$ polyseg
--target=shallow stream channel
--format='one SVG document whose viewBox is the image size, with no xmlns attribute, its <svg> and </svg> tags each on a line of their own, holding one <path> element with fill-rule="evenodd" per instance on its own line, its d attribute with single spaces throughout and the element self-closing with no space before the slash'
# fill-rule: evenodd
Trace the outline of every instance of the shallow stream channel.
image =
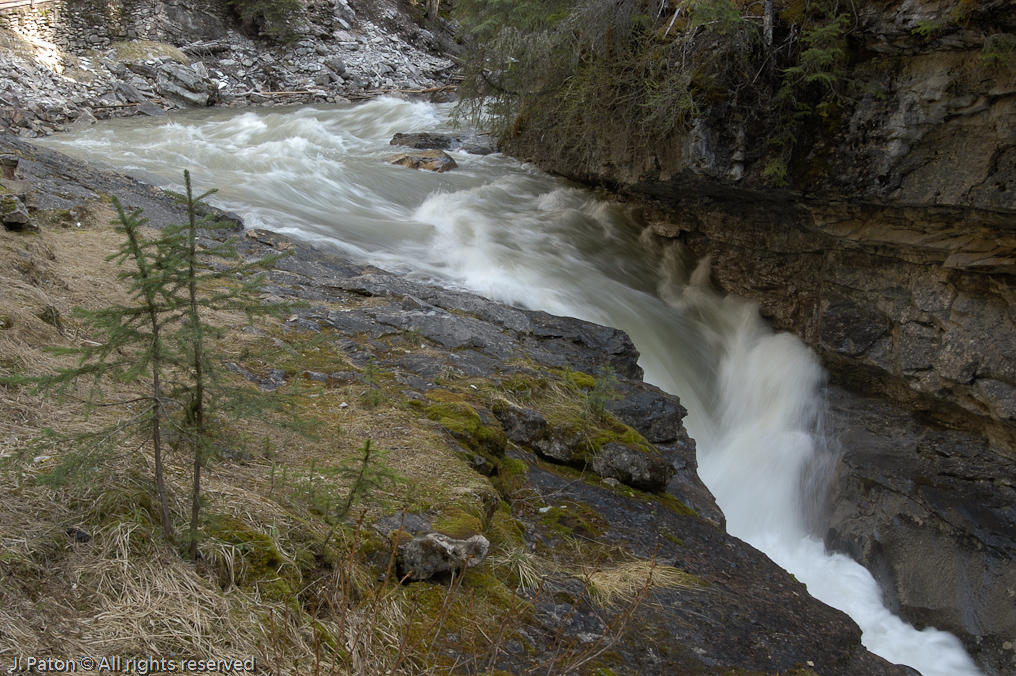
<svg viewBox="0 0 1016 676">
<path fill-rule="evenodd" d="M 980 673 L 954 636 L 928 628 L 920 632 L 889 613 L 871 574 L 847 556 L 826 553 L 822 541 L 808 533 L 806 516 L 817 491 L 808 486 L 832 460 L 822 433 L 824 373 L 816 357 L 795 337 L 768 329 L 751 303 L 717 293 L 709 287 L 708 261 L 694 262 L 677 244 L 654 237 L 630 207 L 598 198 L 591 192 L 500 154 L 481 156 L 452 152 L 459 169 L 439 174 L 390 165 L 384 160 L 398 151 L 388 144 L 395 132 L 448 131 L 450 107 L 385 98 L 357 105 L 250 110 L 214 109 L 162 118 L 132 118 L 51 137 L 45 145 L 129 174 L 145 182 L 180 191 L 183 170 L 189 169 L 198 190 L 218 188 L 213 204 L 242 215 L 248 227 L 265 228 L 335 249 L 351 258 L 443 286 L 468 290 L 511 305 L 580 318 L 626 330 L 639 350 L 647 381 L 679 396 L 690 414 L 685 422 L 699 449 L 700 474 L 727 516 L 729 532 L 760 549 L 804 583 L 815 597 L 848 613 L 862 628 L 864 646 L 892 662 L 909 665 L 925 676 L 966 676 Z"/>
</svg>

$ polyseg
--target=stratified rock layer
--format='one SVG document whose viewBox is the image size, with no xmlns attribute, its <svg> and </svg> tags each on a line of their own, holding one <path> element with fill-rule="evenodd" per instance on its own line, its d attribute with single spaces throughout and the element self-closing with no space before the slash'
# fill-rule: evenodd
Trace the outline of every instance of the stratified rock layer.
<svg viewBox="0 0 1016 676">
<path fill-rule="evenodd" d="M 831 544 L 851 552 L 885 582 L 901 612 L 918 623 L 949 627 L 961 634 L 989 674 L 1012 673 L 1011 653 L 995 654 L 977 647 L 1011 645 L 1016 633 L 1016 608 L 1010 596 L 1016 565 L 1008 548 L 1016 519 L 1011 509 L 1016 436 L 1016 98 L 1012 61 L 991 61 L 984 48 L 993 35 L 1016 33 L 1016 5 L 1000 0 L 961 4 L 898 0 L 854 3 L 858 15 L 849 32 L 853 58 L 847 77 L 881 92 L 844 103 L 836 123 L 803 131 L 784 188 L 768 187 L 764 174 L 765 138 L 755 138 L 732 106 L 716 105 L 657 143 L 635 148 L 610 129 L 586 130 L 587 147 L 565 144 L 555 118 L 529 114 L 501 149 L 570 178 L 610 188 L 647 206 L 647 227 L 709 265 L 712 281 L 724 290 L 754 300 L 776 328 L 793 331 L 820 354 L 837 384 L 896 405 L 883 418 L 882 439 L 914 438 L 913 425 L 922 430 L 920 444 L 883 445 L 884 456 L 861 439 L 868 420 L 857 407 L 846 406 L 845 460 L 840 481 L 842 504 L 835 508 Z M 892 469 L 871 470 L 871 458 L 882 458 Z M 962 432 L 969 441 L 961 444 L 942 427 Z"/>
</svg>

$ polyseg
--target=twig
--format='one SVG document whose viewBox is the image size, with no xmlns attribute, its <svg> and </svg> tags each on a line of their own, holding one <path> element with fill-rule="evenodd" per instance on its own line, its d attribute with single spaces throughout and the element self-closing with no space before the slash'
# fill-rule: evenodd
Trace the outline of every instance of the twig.
<svg viewBox="0 0 1016 676">
<path fill-rule="evenodd" d="M 125 108 L 138 106 L 143 104 L 141 103 L 123 103 L 121 104 L 96 104 L 92 107 L 97 108 Z"/>
</svg>

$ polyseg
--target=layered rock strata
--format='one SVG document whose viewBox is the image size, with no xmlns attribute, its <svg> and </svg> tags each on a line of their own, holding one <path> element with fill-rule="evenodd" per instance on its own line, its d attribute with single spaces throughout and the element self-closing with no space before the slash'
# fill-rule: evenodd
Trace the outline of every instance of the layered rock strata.
<svg viewBox="0 0 1016 676">
<path fill-rule="evenodd" d="M 724 290 L 754 300 L 776 328 L 795 332 L 822 357 L 835 383 L 887 405 L 882 439 L 911 436 L 910 425 L 924 426 L 920 444 L 877 445 L 889 454 L 876 482 L 857 460 L 859 435 L 849 436 L 839 494 L 829 525 L 837 535 L 829 540 L 873 567 L 904 616 L 917 623 L 955 628 L 973 651 L 987 640 L 999 651 L 1016 636 L 1016 606 L 1008 598 L 1016 565 L 1009 550 L 1016 515 L 999 507 L 1011 503 L 1012 461 L 1016 454 L 1016 167 L 1012 159 L 1016 137 L 1016 62 L 995 48 L 1016 31 L 1016 12 L 1010 2 L 950 4 L 918 1 L 858 4 L 849 36 L 852 62 L 845 76 L 869 90 L 844 106 L 840 118 L 803 131 L 784 187 L 766 185 L 763 138 L 749 134 L 749 124 L 718 103 L 658 143 L 635 149 L 606 128 L 592 133 L 589 147 L 569 147 L 553 118 L 530 114 L 502 148 L 555 173 L 608 189 L 646 205 L 647 224 L 657 236 L 680 242 L 691 257 L 710 267 L 712 281 Z M 978 659 L 989 674 L 1014 673 L 1009 657 L 984 650 Z M 923 567 L 920 575 L 903 573 L 908 561 L 939 561 L 943 551 L 954 552 L 961 564 Z M 969 594 L 954 572 L 970 566 L 981 571 Z M 868 423 L 858 407 L 847 406 L 844 415 L 860 430 Z M 884 526 L 905 521 L 906 538 Z"/>
</svg>

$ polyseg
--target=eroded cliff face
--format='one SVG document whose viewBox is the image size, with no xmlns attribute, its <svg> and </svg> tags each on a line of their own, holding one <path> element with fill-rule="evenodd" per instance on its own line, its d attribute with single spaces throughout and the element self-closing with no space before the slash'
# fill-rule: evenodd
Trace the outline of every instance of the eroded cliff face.
<svg viewBox="0 0 1016 676">
<path fill-rule="evenodd" d="M 894 606 L 915 623 L 941 626 L 958 632 L 989 674 L 1015 673 L 1011 640 L 1016 634 L 1014 571 L 1013 459 L 1016 455 L 1016 128 L 1016 58 L 996 51 L 999 34 L 1016 33 L 1016 6 L 1007 2 L 861 2 L 851 36 L 855 60 L 848 75 L 873 92 L 858 98 L 836 119 L 809 127 L 789 167 L 788 186 L 766 186 L 761 138 L 719 105 L 657 145 L 631 151 L 606 130 L 590 148 L 563 147 L 553 118 L 531 117 L 505 145 L 510 152 L 557 173 L 610 188 L 647 205 L 647 220 L 657 235 L 681 241 L 696 257 L 709 258 L 714 282 L 724 290 L 755 300 L 776 328 L 793 331 L 821 355 L 835 382 L 886 406 L 876 426 L 853 405 L 842 407 L 846 428 L 879 438 L 845 435 L 846 459 L 833 493 L 845 501 L 831 509 L 829 542 L 876 569 Z M 894 458 L 866 475 L 858 458 L 889 458 Z M 894 443 L 905 431 L 912 443 Z"/>
</svg>

